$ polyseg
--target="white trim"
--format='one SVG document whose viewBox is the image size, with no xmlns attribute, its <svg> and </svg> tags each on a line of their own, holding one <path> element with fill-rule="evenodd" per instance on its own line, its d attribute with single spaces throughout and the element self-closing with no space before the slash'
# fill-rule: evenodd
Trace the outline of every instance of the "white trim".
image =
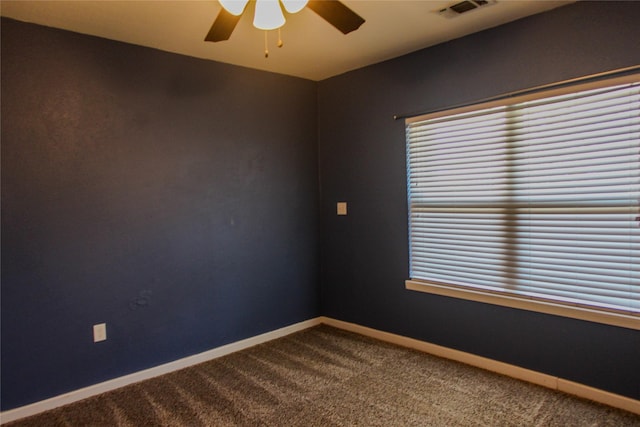
<svg viewBox="0 0 640 427">
<path fill-rule="evenodd" d="M 640 415 L 640 401 L 564 379 L 480 356 L 395 334 L 382 331 L 347 322 L 325 317 L 320 317 L 321 323 L 338 328 L 402 346 L 414 349 L 440 357 L 456 361 L 542 386 L 625 410 Z"/>
<path fill-rule="evenodd" d="M 603 311 L 578 306 L 566 305 L 540 300 L 516 297 L 493 292 L 444 285 L 426 281 L 405 280 L 405 289 L 433 294 L 515 308 L 583 320 L 632 329 L 640 330 L 640 317 L 631 314 Z"/>
<path fill-rule="evenodd" d="M 269 332 L 215 348 L 204 352 L 151 368 L 100 383 L 17 408 L 0 413 L 0 424 L 2 424 L 33 415 L 116 389 L 135 383 L 156 377 L 233 353 L 242 350 L 316 326 L 321 323 L 320 318 L 315 318 Z"/>
<path fill-rule="evenodd" d="M 149 379 L 211 360 L 319 325 L 324 324 L 402 346 L 414 349 L 440 357 L 456 361 L 518 379 L 622 409 L 640 415 L 640 401 L 546 374 L 449 348 L 403 336 L 390 333 L 327 317 L 322 316 L 226 345 L 201 353 L 81 389 L 28 405 L 0 413 L 0 424 L 6 423 L 30 416 L 135 383 Z"/>
<path fill-rule="evenodd" d="M 558 390 L 563 392 L 611 406 L 619 408 L 640 415 L 640 401 L 595 388 L 582 384 L 560 378 L 558 378 Z"/>
</svg>

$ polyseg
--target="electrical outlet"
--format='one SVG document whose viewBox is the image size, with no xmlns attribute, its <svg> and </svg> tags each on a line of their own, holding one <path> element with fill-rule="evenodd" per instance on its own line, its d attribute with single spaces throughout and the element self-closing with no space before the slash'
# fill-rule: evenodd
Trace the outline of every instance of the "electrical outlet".
<svg viewBox="0 0 640 427">
<path fill-rule="evenodd" d="M 103 323 L 99 324 L 93 325 L 93 330 L 94 342 L 99 342 L 104 341 L 107 339 L 106 330 L 106 323 Z"/>
</svg>

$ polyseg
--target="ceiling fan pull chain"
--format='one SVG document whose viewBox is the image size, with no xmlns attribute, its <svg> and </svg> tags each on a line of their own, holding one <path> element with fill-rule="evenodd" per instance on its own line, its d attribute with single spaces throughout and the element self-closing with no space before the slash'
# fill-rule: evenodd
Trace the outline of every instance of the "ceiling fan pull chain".
<svg viewBox="0 0 640 427">
<path fill-rule="evenodd" d="M 268 33 L 265 29 L 264 35 L 265 33 L 265 58 L 267 58 L 269 57 L 268 44 L 268 37 L 267 33 Z"/>
<path fill-rule="evenodd" d="M 283 43 L 281 35 L 281 27 L 279 27 L 278 30 L 278 41 L 277 45 L 279 49 L 280 48 L 283 46 Z"/>
</svg>

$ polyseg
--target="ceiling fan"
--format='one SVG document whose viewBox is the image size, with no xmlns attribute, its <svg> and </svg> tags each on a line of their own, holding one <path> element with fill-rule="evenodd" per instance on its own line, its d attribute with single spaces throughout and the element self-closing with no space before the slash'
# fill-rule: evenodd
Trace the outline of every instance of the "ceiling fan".
<svg viewBox="0 0 640 427">
<path fill-rule="evenodd" d="M 280 7 L 281 1 L 287 12 L 294 13 L 300 10 L 306 6 L 343 33 L 347 34 L 359 28 L 366 21 L 338 0 L 311 0 L 307 2 L 298 0 L 253 0 L 256 4 L 256 16 L 261 8 L 278 8 L 276 12 L 283 16 Z M 244 11 L 248 2 L 244 0 L 220 0 L 222 7 L 204 41 L 215 42 L 224 41 L 229 39 Z M 267 28 L 259 25 L 254 18 L 254 26 L 265 30 L 278 28 L 284 24 L 284 17 L 281 17 L 281 24 Z"/>
</svg>

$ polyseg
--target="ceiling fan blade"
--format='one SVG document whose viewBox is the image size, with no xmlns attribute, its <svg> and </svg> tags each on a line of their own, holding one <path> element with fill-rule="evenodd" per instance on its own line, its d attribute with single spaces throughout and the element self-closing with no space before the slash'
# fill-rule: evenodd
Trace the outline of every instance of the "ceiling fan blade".
<svg viewBox="0 0 640 427">
<path fill-rule="evenodd" d="M 332 25 L 345 34 L 349 33 L 359 28 L 364 22 L 366 21 L 338 0 L 310 0 L 307 6 L 316 13 Z"/>
<path fill-rule="evenodd" d="M 215 42 L 228 40 L 240 19 L 241 15 L 236 16 L 228 12 L 222 7 L 205 39 L 205 41 Z"/>
</svg>

